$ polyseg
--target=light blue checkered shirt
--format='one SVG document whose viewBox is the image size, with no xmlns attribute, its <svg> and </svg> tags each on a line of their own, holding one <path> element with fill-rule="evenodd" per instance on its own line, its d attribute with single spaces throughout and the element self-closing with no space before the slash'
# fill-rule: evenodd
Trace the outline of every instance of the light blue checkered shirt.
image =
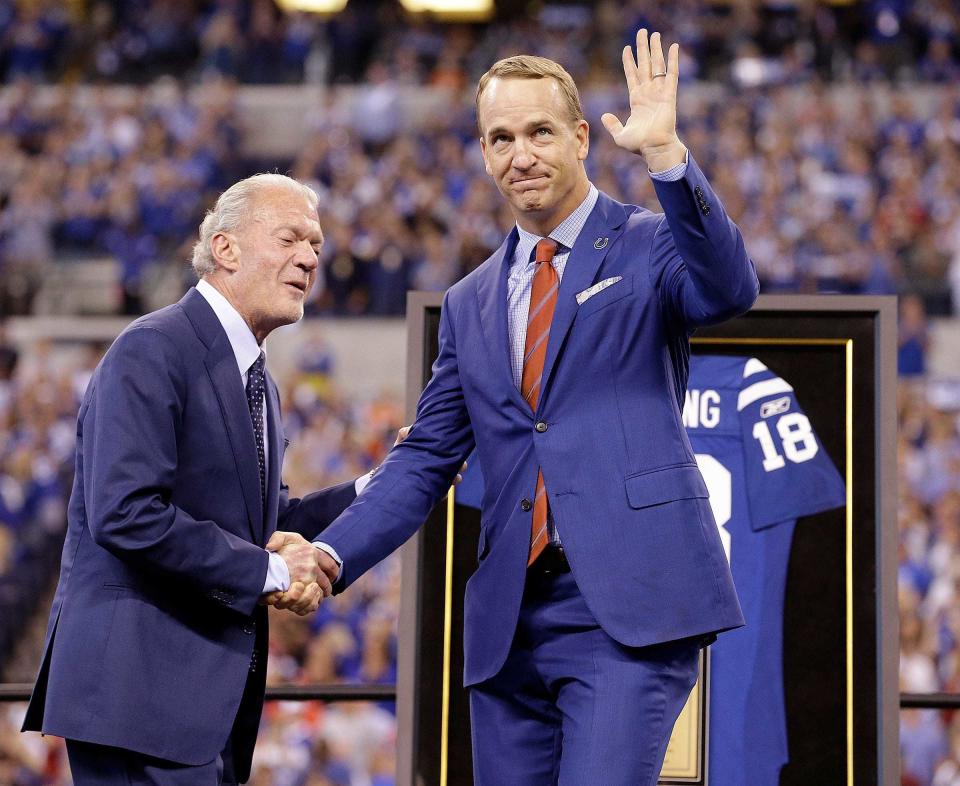
<svg viewBox="0 0 960 786">
<path fill-rule="evenodd" d="M 532 285 L 536 264 L 533 254 L 536 245 L 542 237 L 525 231 L 517 225 L 519 237 L 509 273 L 507 287 L 508 325 L 511 353 L 511 364 L 514 382 L 519 389 L 521 385 L 527 322 Z M 559 244 L 552 262 L 560 282 L 571 250 L 595 206 L 599 195 L 597 188 L 592 183 L 587 195 L 581 204 L 559 225 L 547 236 Z M 667 181 L 679 180 L 685 174 L 686 166 L 685 162 L 663 172 L 650 174 L 651 178 Z M 561 541 L 551 512 L 548 516 L 548 532 L 551 543 L 559 545 Z"/>
</svg>

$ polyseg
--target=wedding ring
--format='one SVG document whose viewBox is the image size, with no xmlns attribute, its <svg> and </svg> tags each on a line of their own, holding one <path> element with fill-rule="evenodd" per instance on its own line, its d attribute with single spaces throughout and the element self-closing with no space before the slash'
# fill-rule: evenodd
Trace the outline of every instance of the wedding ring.
<svg viewBox="0 0 960 786">
<path fill-rule="evenodd" d="M 665 72 L 661 72 L 663 73 L 656 73 L 652 75 L 652 78 L 664 77 L 668 74 Z"/>
</svg>

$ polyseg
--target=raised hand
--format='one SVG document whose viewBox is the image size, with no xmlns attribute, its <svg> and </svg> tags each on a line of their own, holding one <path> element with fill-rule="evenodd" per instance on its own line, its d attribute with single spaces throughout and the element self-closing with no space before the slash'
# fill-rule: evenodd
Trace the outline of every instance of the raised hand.
<svg viewBox="0 0 960 786">
<path fill-rule="evenodd" d="M 686 151 L 676 133 L 677 93 L 679 73 L 679 45 L 675 43 L 669 47 L 668 58 L 664 60 L 660 33 L 653 33 L 648 44 L 647 29 L 640 29 L 637 34 L 637 56 L 635 61 L 630 46 L 624 47 L 622 57 L 630 104 L 630 115 L 625 125 L 612 113 L 605 113 L 601 120 L 617 145 L 636 154 L 643 155 L 651 172 L 664 171 L 684 162 Z"/>
</svg>

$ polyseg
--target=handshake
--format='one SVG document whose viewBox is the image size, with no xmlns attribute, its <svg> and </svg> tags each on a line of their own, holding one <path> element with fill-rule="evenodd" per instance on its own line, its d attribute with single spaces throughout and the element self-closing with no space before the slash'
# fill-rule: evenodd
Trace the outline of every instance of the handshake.
<svg viewBox="0 0 960 786">
<path fill-rule="evenodd" d="M 287 609 L 303 616 L 316 611 L 324 598 L 332 595 L 332 585 L 339 573 L 339 566 L 331 556 L 295 532 L 275 531 L 264 548 L 268 551 L 274 552 L 285 561 L 290 575 L 290 586 L 285 592 L 277 591 L 261 596 L 261 605 L 271 605 L 279 609 Z"/>
</svg>

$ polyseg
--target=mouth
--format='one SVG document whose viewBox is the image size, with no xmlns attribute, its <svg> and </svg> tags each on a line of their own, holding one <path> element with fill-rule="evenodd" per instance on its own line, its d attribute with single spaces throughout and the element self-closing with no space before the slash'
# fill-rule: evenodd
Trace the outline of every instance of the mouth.
<svg viewBox="0 0 960 786">
<path fill-rule="evenodd" d="M 548 178 L 544 175 L 538 175 L 534 176 L 529 176 L 512 180 L 511 185 L 515 187 L 524 188 L 532 188 L 543 184 Z"/>
<path fill-rule="evenodd" d="M 292 281 L 290 282 L 285 282 L 285 286 L 289 287 L 297 292 L 301 295 L 306 295 L 307 286 L 306 282 L 300 282 Z"/>
</svg>

